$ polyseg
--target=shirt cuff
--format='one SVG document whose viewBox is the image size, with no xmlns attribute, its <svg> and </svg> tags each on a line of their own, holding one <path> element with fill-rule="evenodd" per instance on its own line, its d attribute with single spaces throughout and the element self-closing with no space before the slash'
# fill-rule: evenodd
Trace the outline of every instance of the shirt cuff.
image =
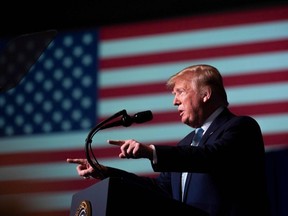
<svg viewBox="0 0 288 216">
<path fill-rule="evenodd" d="M 153 164 L 157 164 L 157 158 L 156 149 L 154 145 L 152 144 L 149 146 L 152 148 L 153 152 L 153 158 L 152 162 Z"/>
</svg>

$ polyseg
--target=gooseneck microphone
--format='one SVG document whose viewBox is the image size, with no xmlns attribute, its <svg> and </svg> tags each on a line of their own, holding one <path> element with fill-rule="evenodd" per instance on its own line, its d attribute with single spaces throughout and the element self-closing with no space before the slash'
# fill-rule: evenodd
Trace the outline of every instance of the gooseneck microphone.
<svg viewBox="0 0 288 216">
<path fill-rule="evenodd" d="M 132 116 L 128 115 L 126 111 L 124 112 L 122 117 L 121 120 L 116 121 L 111 123 L 109 123 L 101 127 L 101 129 L 104 129 L 119 126 L 129 127 L 130 126 L 134 123 L 143 123 L 149 121 L 153 119 L 153 115 L 151 111 L 150 110 L 139 112 L 135 114 Z"/>
<path fill-rule="evenodd" d="M 119 126 L 121 126 L 128 127 L 134 123 L 143 123 L 152 120 L 153 116 L 151 111 L 150 110 L 139 112 L 131 116 L 128 115 L 125 109 L 118 112 L 106 119 L 96 125 L 89 133 L 85 141 L 85 147 L 86 157 L 88 162 L 94 169 L 99 175 L 99 178 L 102 179 L 106 178 L 105 172 L 95 156 L 91 144 L 92 146 L 92 140 L 95 134 L 101 130 L 108 128 Z M 113 123 L 107 123 L 109 122 L 116 118 L 120 117 L 121 115 L 121 119 L 117 121 L 111 122 Z"/>
</svg>

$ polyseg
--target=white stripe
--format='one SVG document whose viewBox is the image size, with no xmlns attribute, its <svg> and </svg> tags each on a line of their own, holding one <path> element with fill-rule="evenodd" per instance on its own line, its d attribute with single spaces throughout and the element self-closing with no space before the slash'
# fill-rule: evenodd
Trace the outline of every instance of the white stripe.
<svg viewBox="0 0 288 216">
<path fill-rule="evenodd" d="M 288 51 L 282 52 L 272 52 L 261 54 L 250 54 L 238 56 L 202 59 L 177 62 L 154 64 L 146 66 L 135 66 L 123 68 L 109 69 L 100 71 L 99 76 L 99 84 L 101 88 L 117 87 L 141 84 L 150 84 L 154 82 L 164 82 L 172 75 L 186 67 L 191 65 L 204 63 L 212 65 L 218 68 L 222 76 L 231 75 L 243 75 L 247 74 L 268 72 L 286 69 L 288 68 Z"/>
<path fill-rule="evenodd" d="M 261 128 L 263 134 L 264 133 L 277 133 L 288 132 L 288 123 L 287 125 L 288 119 L 288 114 L 277 114 L 273 115 L 269 115 L 255 116 L 256 121 L 258 122 Z M 288 146 L 288 143 L 286 143 L 287 144 Z"/>
<path fill-rule="evenodd" d="M 258 23 L 254 24 L 241 25 L 230 27 L 217 28 L 205 30 L 192 30 L 175 33 L 164 33 L 158 35 L 130 37 L 126 39 L 119 39 L 104 41 L 100 43 L 99 52 L 101 58 L 108 58 L 120 56 L 127 56 L 151 53 L 170 51 L 174 51 L 182 49 L 189 49 L 210 47 L 222 45 L 228 45 L 238 43 L 257 42 L 287 38 L 288 36 L 288 21 L 284 21 L 268 22 L 261 24 Z"/>
<path fill-rule="evenodd" d="M 185 125 L 178 123 L 168 124 L 154 125 L 147 127 L 136 127 L 132 126 L 128 128 L 124 127 L 118 127 L 104 130 L 99 132 L 94 136 L 92 146 L 97 148 L 98 147 L 107 147 L 111 146 L 105 142 L 109 139 L 118 139 L 135 138 L 139 139 L 144 142 L 156 142 L 161 140 L 166 141 L 179 139 L 192 129 Z M 55 138 L 54 135 L 39 137 L 20 138 L 14 137 L 3 139 L 1 139 L 1 143 L 2 147 L 1 152 L 3 154 L 7 153 L 20 152 L 24 152 L 43 151 L 52 150 L 54 151 L 68 149 L 74 149 L 69 145 L 76 142 L 72 140 L 76 138 L 75 136 L 69 137 L 72 135 L 69 133 L 63 133 Z M 81 143 L 73 144 L 73 146 L 78 148 L 83 148 L 83 152 L 84 150 L 85 142 Z M 84 140 L 89 133 L 80 135 L 79 132 L 79 137 Z M 174 133 L 175 128 L 179 129 L 180 132 Z M 43 145 L 38 145 L 41 140 Z M 162 134 L 166 134 L 164 138 Z"/>
<path fill-rule="evenodd" d="M 145 110 L 151 110 L 152 112 L 171 111 L 176 111 L 176 107 L 172 105 L 173 99 L 172 95 L 169 92 L 161 94 L 153 95 L 146 95 L 140 96 L 140 95 L 129 97 L 118 97 L 100 100 L 98 109 L 100 116 L 108 116 L 112 115 L 122 109 L 126 109 L 128 113 L 134 113 Z M 266 103 L 281 101 L 288 101 L 288 82 L 279 82 L 279 83 L 256 85 L 249 85 L 242 87 L 234 87 L 226 88 L 228 99 L 231 105 L 256 104 L 268 102 Z"/>
<path fill-rule="evenodd" d="M 280 82 L 278 83 L 269 84 L 261 85 L 263 84 L 244 86 L 246 87 L 235 87 L 227 88 L 227 95 L 232 106 L 233 105 L 253 104 L 257 105 L 257 103 L 266 103 L 282 101 L 287 101 L 288 99 L 288 82 Z"/>
<path fill-rule="evenodd" d="M 137 127 L 132 125 L 130 128 L 122 127 L 117 127 L 100 131 L 93 137 L 92 145 L 93 149 L 101 148 L 105 147 L 110 148 L 117 148 L 106 143 L 107 139 L 135 139 L 145 143 L 149 143 L 177 141 L 182 138 L 193 129 L 183 124 L 179 121 L 179 123 L 165 123 L 161 124 Z M 65 143 L 73 142 L 73 138 L 69 138 L 70 134 L 62 133 L 62 136 L 58 137 L 59 141 L 52 136 L 48 136 L 44 138 L 34 137 L 29 138 L 29 143 L 24 136 L 22 139 L 13 137 L 1 140 L 2 147 L 1 152 L 2 154 L 14 152 L 26 152 L 37 151 L 54 150 L 73 149 Z M 258 121 L 264 133 L 271 133 L 284 132 L 288 131 L 288 114 L 276 114 L 272 115 L 254 116 Z M 39 144 L 39 140 L 45 141 L 45 148 Z M 68 175 L 66 173 L 55 173 L 59 177 Z M 78 144 L 76 148 L 83 148 L 84 153 L 84 144 Z M 64 157 L 62 166 L 66 167 L 67 165 L 65 161 Z M 39 172 L 41 172 L 42 165 L 39 165 Z M 47 173 L 50 177 L 52 171 Z M 65 139 L 68 142 L 60 142 Z M 88 135 L 82 134 L 84 138 Z M 10 173 L 9 169 L 5 172 Z M 13 175 L 17 175 L 17 173 L 13 173 Z M 97 151 L 95 153 L 97 156 Z M 50 141 L 53 140 L 53 143 Z"/>
<path fill-rule="evenodd" d="M 69 132 L 55 133 L 47 135 L 20 136 L 4 137 L 0 139 L 1 145 L 0 153 L 21 152 L 29 152 L 31 153 L 39 151 L 51 150 L 55 150 L 72 149 L 80 147 L 85 145 L 85 140 L 88 134 L 88 130 L 87 132 L 80 131 L 82 132 Z"/>
</svg>

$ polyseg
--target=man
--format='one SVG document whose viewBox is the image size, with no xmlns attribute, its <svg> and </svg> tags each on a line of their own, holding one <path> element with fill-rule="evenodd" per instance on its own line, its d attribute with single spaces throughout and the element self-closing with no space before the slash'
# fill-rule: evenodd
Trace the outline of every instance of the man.
<svg viewBox="0 0 288 216">
<path fill-rule="evenodd" d="M 236 116 L 228 110 L 228 101 L 221 74 L 215 67 L 208 65 L 195 65 L 186 68 L 172 76 L 167 82 L 167 86 L 174 96 L 173 104 L 177 107 L 182 122 L 193 128 L 200 128 L 201 133 L 197 144 L 192 141 L 195 134 L 195 129 L 185 137 L 175 146 L 159 146 L 151 144 L 146 145 L 134 140 L 108 140 L 109 143 L 120 147 L 119 158 L 148 158 L 151 162 L 153 170 L 162 173 L 155 179 L 141 177 L 109 167 L 102 167 L 106 177 L 113 176 L 128 176 L 152 188 L 159 189 L 175 199 L 207 212 L 212 216 L 253 216 L 258 215 L 265 216 L 269 215 L 266 189 L 265 166 L 265 152 L 262 134 L 258 123 L 252 118 L 248 116 Z M 79 175 L 85 177 L 99 177 L 95 171 L 89 164 L 86 159 L 66 159 L 71 163 L 78 163 L 77 170 Z"/>
</svg>

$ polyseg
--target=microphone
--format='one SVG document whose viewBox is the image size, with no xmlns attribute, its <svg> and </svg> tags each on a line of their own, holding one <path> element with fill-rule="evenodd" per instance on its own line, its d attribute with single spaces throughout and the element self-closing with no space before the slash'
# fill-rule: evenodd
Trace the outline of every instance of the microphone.
<svg viewBox="0 0 288 216">
<path fill-rule="evenodd" d="M 153 115 L 151 111 L 150 110 L 139 112 L 135 114 L 133 115 L 135 116 L 129 116 L 126 112 L 126 110 L 124 110 L 124 113 L 121 119 L 121 120 L 116 121 L 111 123 L 109 123 L 103 126 L 101 129 L 104 129 L 119 126 L 129 127 L 130 126 L 134 123 L 143 123 L 149 121 L 153 119 Z"/>
</svg>

